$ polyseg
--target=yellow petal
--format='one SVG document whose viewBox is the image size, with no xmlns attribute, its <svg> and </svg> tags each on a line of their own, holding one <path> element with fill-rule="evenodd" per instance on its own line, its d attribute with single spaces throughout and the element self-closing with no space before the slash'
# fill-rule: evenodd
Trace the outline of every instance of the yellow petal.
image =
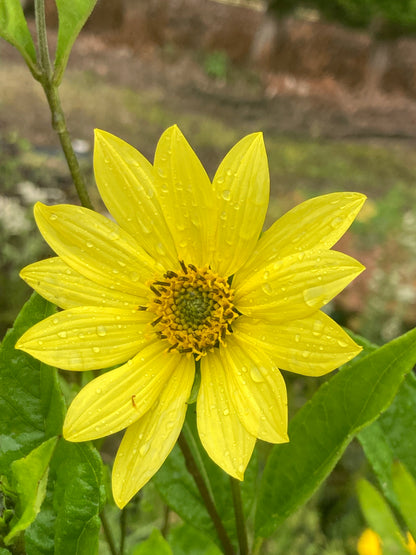
<svg viewBox="0 0 416 555">
<path fill-rule="evenodd" d="M 163 268 L 157 265 L 151 257 L 145 253 L 133 238 L 112 221 L 97 213 L 82 207 L 66 205 L 45 206 L 38 202 L 35 206 L 35 216 L 38 227 L 45 239 L 56 253 L 70 266 L 89 279 L 103 286 L 133 294 L 148 296 L 148 288 L 143 284 L 154 277 L 155 273 L 163 273 Z"/>
<path fill-rule="evenodd" d="M 356 277 L 364 270 L 363 266 L 356 260 L 342 253 L 330 250 L 326 251 L 309 250 L 303 253 L 289 256 L 271 263 L 253 275 L 246 281 L 236 288 L 235 295 L 235 306 L 244 314 L 257 318 L 263 318 L 276 322 L 281 322 L 289 320 L 303 318 L 316 311 L 328 302 L 341 291 Z"/>
<path fill-rule="evenodd" d="M 146 341 L 147 325 L 153 317 L 146 311 L 132 311 L 114 308 L 85 306 L 66 310 L 57 313 L 36 324 L 23 334 L 16 344 L 16 348 L 24 351 L 45 363 L 62 369 L 80 371 L 104 368 L 119 364 L 124 362 L 136 354 Z"/>
<path fill-rule="evenodd" d="M 143 416 L 154 404 L 172 374 L 181 362 L 183 355 L 169 353 L 165 353 L 166 346 L 163 341 L 158 340 L 146 346 L 135 357 L 119 368 L 110 371 L 93 380 L 82 389 L 70 405 L 65 419 L 63 432 L 66 440 L 73 441 L 84 441 L 106 436 L 127 427 Z"/>
<path fill-rule="evenodd" d="M 115 290 L 95 283 L 74 270 L 58 257 L 53 257 L 48 259 L 34 263 L 21 270 L 20 275 L 31 287 L 46 299 L 64 309 L 72 308 L 80 306 L 99 306 L 137 310 L 138 306 L 142 304 L 145 298 L 124 292 Z"/>
<path fill-rule="evenodd" d="M 281 369 L 309 376 L 321 376 L 331 371 L 355 357 L 362 349 L 346 334 L 342 328 L 323 312 L 317 311 L 306 318 L 275 324 L 242 316 L 238 318 L 233 326 L 235 338 L 249 349 L 268 354 Z"/>
<path fill-rule="evenodd" d="M 156 149 L 154 165 L 156 175 L 158 179 L 158 194 L 165 218 L 175 243 L 179 259 L 201 266 L 207 264 L 207 235 L 214 233 L 208 229 L 215 227 L 215 218 L 212 217 L 214 200 L 211 183 L 200 161 L 176 125 L 169 128 L 162 134 Z"/>
<path fill-rule="evenodd" d="M 155 179 L 153 166 L 135 149 L 127 143 L 112 134 L 96 129 L 95 134 L 94 161 L 94 168 L 97 185 L 101 196 L 109 211 L 121 227 L 126 231 L 155 259 L 161 262 L 166 269 L 172 269 L 178 265 L 177 255 L 171 235 L 167 227 L 157 196 L 154 183 Z"/>
<path fill-rule="evenodd" d="M 237 412 L 232 402 L 229 386 L 229 379 L 220 354 L 215 350 L 201 360 L 201 382 L 197 402 L 197 423 L 199 435 L 203 446 L 212 460 L 226 472 L 239 480 L 243 480 L 245 470 L 250 459 L 255 445 L 256 437 L 248 432 L 241 422 Z"/>
<path fill-rule="evenodd" d="M 260 238 L 253 254 L 245 265 L 236 275 L 234 279 L 236 284 L 242 282 L 253 273 L 276 259 L 311 249 L 325 250 L 330 248 L 339 240 L 349 227 L 362 207 L 366 199 L 365 195 L 352 192 L 342 192 L 318 196 L 302 203 L 292 209 L 275 222 Z"/>
<path fill-rule="evenodd" d="M 288 442 L 287 429 L 288 422 L 287 407 L 287 396 L 285 383 L 277 366 L 264 351 L 252 348 L 250 344 L 238 341 L 238 336 L 233 336 L 227 339 L 227 348 L 221 348 L 221 358 L 229 380 L 232 402 L 243 425 L 251 434 L 263 440 L 274 443 Z"/>
<path fill-rule="evenodd" d="M 232 148 L 221 163 L 213 180 L 213 186 L 216 197 L 217 215 L 217 229 L 214 238 L 211 259 L 211 267 L 222 276 L 230 276 L 243 265 L 253 251 L 261 231 L 267 209 L 269 196 L 269 176 L 268 163 L 262 133 L 255 133 L 245 137 Z"/>
<path fill-rule="evenodd" d="M 152 477 L 159 469 L 171 451 L 182 428 L 187 408 L 187 404 L 194 379 L 194 359 L 185 357 L 181 357 L 180 361 L 162 391 L 160 397 L 149 411 L 136 422 L 128 427 L 121 443 L 114 463 L 112 484 L 114 500 L 120 508 L 124 507 L 128 502 Z"/>
</svg>

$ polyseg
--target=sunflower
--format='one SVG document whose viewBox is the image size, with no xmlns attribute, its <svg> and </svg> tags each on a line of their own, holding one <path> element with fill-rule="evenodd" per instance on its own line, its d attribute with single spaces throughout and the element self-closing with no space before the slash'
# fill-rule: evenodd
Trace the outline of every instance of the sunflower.
<svg viewBox="0 0 416 555">
<path fill-rule="evenodd" d="M 262 133 L 250 134 L 237 143 L 223 159 L 212 182 L 177 125 L 164 131 L 157 146 L 153 165 L 129 144 L 104 131 L 95 131 L 94 172 L 101 197 L 113 219 L 85 208 L 69 205 L 46 206 L 37 202 L 34 212 L 40 232 L 58 256 L 26 266 L 20 275 L 37 292 L 63 309 L 28 329 L 15 346 L 46 363 L 66 370 L 81 371 L 113 368 L 94 379 L 79 392 L 68 409 L 63 432 L 68 441 L 94 440 L 126 428 L 113 466 L 113 495 L 120 508 L 157 472 L 175 444 L 183 424 L 193 384 L 199 383 L 196 405 L 198 434 L 209 456 L 228 474 L 242 481 L 257 438 L 274 443 L 287 442 L 287 394 L 280 368 L 308 376 L 321 376 L 354 357 L 361 348 L 321 309 L 364 269 L 358 261 L 331 248 L 345 232 L 364 203 L 364 195 L 356 193 L 333 193 L 308 200 L 288 212 L 261 235 L 269 198 L 269 171 Z"/>
</svg>

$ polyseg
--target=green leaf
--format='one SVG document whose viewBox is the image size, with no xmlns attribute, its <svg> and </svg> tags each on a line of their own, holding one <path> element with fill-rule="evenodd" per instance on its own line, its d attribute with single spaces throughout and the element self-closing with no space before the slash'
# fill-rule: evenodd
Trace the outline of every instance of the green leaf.
<svg viewBox="0 0 416 555">
<path fill-rule="evenodd" d="M 59 20 L 58 39 L 55 60 L 54 80 L 57 85 L 60 83 L 74 42 L 79 33 L 93 10 L 97 0 L 56 0 Z"/>
<path fill-rule="evenodd" d="M 17 339 L 31 326 L 55 312 L 55 306 L 34 293 L 19 315 L 12 330 L 7 333 L 0 350 L 0 474 L 5 474 L 11 483 L 12 479 L 12 462 L 23 458 L 48 439 L 61 434 L 65 407 L 57 376 L 56 370 L 34 359 L 30 356 L 13 348 Z M 39 514 L 25 532 L 26 555 L 69 554 L 92 555 L 96 552 L 98 544 L 99 516 L 104 497 L 102 485 L 102 462 L 96 450 L 89 444 L 71 444 L 61 438 L 58 442 L 50 464 L 46 495 Z"/>
<path fill-rule="evenodd" d="M 192 477 L 187 471 L 183 455 L 177 445 L 172 452 L 153 480 L 164 501 L 189 524 L 210 537 L 218 543 L 218 538 L 214 526 Z M 212 461 L 206 453 L 199 439 L 196 426 L 195 405 L 190 405 L 188 410 L 184 433 L 200 471 L 204 478 L 215 504 L 220 517 L 232 541 L 236 542 L 235 520 L 229 476 Z M 253 503 L 257 476 L 257 459 L 254 454 L 245 474 L 245 479 L 241 485 L 241 489 L 244 511 L 247 515 Z"/>
<path fill-rule="evenodd" d="M 399 459 L 404 465 L 416 481 L 416 377 L 413 373 L 409 373 L 401 385 L 398 392 L 389 408 L 380 418 L 358 434 L 358 438 L 363 447 L 366 456 L 373 468 L 385 496 L 394 507 L 399 510 L 398 502 L 392 481 L 391 469 L 394 461 Z"/>
<path fill-rule="evenodd" d="M 29 31 L 20 0 L 2 0 L 0 3 L 0 36 L 17 48 L 22 55 L 30 69 L 33 71 L 37 63 L 36 56 L 36 52 L 32 37 Z"/>
<path fill-rule="evenodd" d="M 30 355 L 14 349 L 14 345 L 20 336 L 31 326 L 55 312 L 56 307 L 35 293 L 25 305 L 17 318 L 13 328 L 6 335 L 0 348 L 0 474 L 6 475 L 11 481 L 11 463 L 29 454 L 32 450 L 51 437 L 61 434 L 65 408 L 57 377 L 56 370 L 34 359 Z"/>
<path fill-rule="evenodd" d="M 393 466 L 392 477 L 393 475 L 393 485 L 397 496 L 401 514 L 412 537 L 416 538 L 416 515 L 415 511 L 416 505 L 416 483 L 403 464 L 396 462 Z"/>
<path fill-rule="evenodd" d="M 57 438 L 51 438 L 35 449 L 24 458 L 14 461 L 11 466 L 12 476 L 12 489 L 17 495 L 17 504 L 15 516 L 11 523 L 11 528 L 8 534 L 4 539 L 5 545 L 10 545 L 17 534 L 24 530 L 35 520 L 45 496 L 48 475 L 49 463 L 56 445 Z"/>
<path fill-rule="evenodd" d="M 194 528 L 185 523 L 170 530 L 169 532 L 168 539 L 174 555 L 221 555 L 221 552 L 217 546 Z"/>
<path fill-rule="evenodd" d="M 26 532 L 25 538 L 27 555 L 50 555 L 57 553 L 64 555 L 94 555 L 98 550 L 98 535 L 100 527 L 100 521 L 99 517 L 105 498 L 103 487 L 103 471 L 101 458 L 95 449 L 88 443 L 76 444 L 60 439 L 51 462 L 47 496 L 39 516 Z"/>
<path fill-rule="evenodd" d="M 141 543 L 136 547 L 135 547 L 131 553 L 131 555 L 174 555 L 167 541 L 163 537 L 161 533 L 158 529 L 153 529 L 153 530 L 148 539 Z"/>
<path fill-rule="evenodd" d="M 278 525 L 308 499 L 330 472 L 355 434 L 378 417 L 391 403 L 405 375 L 411 370 L 416 358 L 416 329 L 378 349 L 365 357 L 347 364 L 333 377 L 320 388 L 311 401 L 304 406 L 295 416 L 289 426 L 290 443 L 275 446 L 268 459 L 261 484 L 256 516 L 256 535 L 268 537 Z"/>
<path fill-rule="evenodd" d="M 365 480 L 360 480 L 357 485 L 358 496 L 360 505 L 365 518 L 371 529 L 377 533 L 381 539 L 384 553 L 391 555 L 409 555 L 403 536 L 390 508 L 382 496 L 375 487 Z"/>
</svg>

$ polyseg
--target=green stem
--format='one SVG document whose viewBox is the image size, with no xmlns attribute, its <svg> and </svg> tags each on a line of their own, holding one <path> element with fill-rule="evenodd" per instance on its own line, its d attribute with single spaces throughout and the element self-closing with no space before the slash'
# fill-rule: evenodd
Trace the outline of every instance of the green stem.
<svg viewBox="0 0 416 555">
<path fill-rule="evenodd" d="M 35 12 L 40 66 L 41 70 L 41 74 L 38 79 L 44 89 L 51 113 L 52 117 L 52 127 L 56 131 L 81 203 L 85 207 L 93 209 L 79 166 L 78 160 L 73 149 L 59 95 L 58 86 L 54 83 L 52 66 L 50 61 L 47 37 L 44 4 L 44 0 L 35 0 Z"/>
<path fill-rule="evenodd" d="M 200 472 L 184 434 L 182 432 L 178 439 L 179 446 L 184 456 L 187 469 L 192 476 L 199 491 L 209 514 L 211 518 L 224 551 L 224 555 L 235 555 L 234 549 L 218 513 L 213 500 L 209 492 L 205 482 Z"/>
<path fill-rule="evenodd" d="M 107 518 L 104 511 L 100 512 L 100 517 L 105 537 L 112 555 L 118 555 L 118 553 L 116 547 L 110 528 Z"/>
<path fill-rule="evenodd" d="M 38 60 L 43 76 L 51 79 L 52 75 L 52 68 L 49 55 L 49 51 L 47 39 L 46 24 L 45 15 L 44 0 L 35 0 L 34 4 L 35 8 L 35 18 L 38 43 Z"/>
<path fill-rule="evenodd" d="M 257 537 L 254 543 L 253 548 L 252 555 L 258 555 L 260 554 L 260 550 L 263 544 L 264 540 L 265 539 L 261 537 Z"/>
<path fill-rule="evenodd" d="M 124 507 L 121 511 L 120 516 L 120 544 L 119 555 L 124 555 L 125 540 L 126 534 L 126 527 L 127 523 L 126 514 L 126 510 Z"/>
<path fill-rule="evenodd" d="M 240 482 L 236 479 L 230 476 L 230 481 L 233 501 L 236 525 L 237 534 L 239 545 L 240 551 L 240 555 L 248 555 L 248 548 L 247 533 L 245 519 L 243 510 L 240 486 Z"/>
</svg>

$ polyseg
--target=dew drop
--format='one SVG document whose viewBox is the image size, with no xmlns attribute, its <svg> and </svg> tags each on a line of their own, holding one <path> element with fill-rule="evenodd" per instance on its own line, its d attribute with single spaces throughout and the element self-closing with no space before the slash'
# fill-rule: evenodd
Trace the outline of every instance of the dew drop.
<svg viewBox="0 0 416 555">
<path fill-rule="evenodd" d="M 270 283 L 266 283 L 262 285 L 262 289 L 265 294 L 270 295 L 273 293 L 273 289 Z"/>
<path fill-rule="evenodd" d="M 52 320 L 53 324 L 58 324 L 59 320 L 58 318 L 55 318 Z"/>
<path fill-rule="evenodd" d="M 87 243 L 86 241 L 86 245 L 88 248 L 92 248 L 93 247 L 93 243 L 89 241 Z"/>
<path fill-rule="evenodd" d="M 93 346 L 93 351 L 94 353 L 98 353 L 100 352 L 100 348 L 95 346 L 94 348 Z"/>
<path fill-rule="evenodd" d="M 266 281 L 269 277 L 270 275 L 270 272 L 269 271 L 265 271 L 263 275 L 263 277 Z"/>
<path fill-rule="evenodd" d="M 252 367 L 250 370 L 250 375 L 253 381 L 257 383 L 260 383 L 264 381 L 264 378 L 260 371 L 257 367 Z"/>
<path fill-rule="evenodd" d="M 97 395 L 100 395 L 102 393 L 102 389 L 101 388 L 97 388 L 95 391 Z"/>
<path fill-rule="evenodd" d="M 224 182 L 224 177 L 222 176 L 220 177 L 218 177 L 216 181 L 220 184 Z"/>
<path fill-rule="evenodd" d="M 223 414 L 224 416 L 228 416 L 229 414 L 229 409 L 224 409 Z"/>
<path fill-rule="evenodd" d="M 99 327 L 98 325 L 96 332 L 97 330 L 97 335 L 102 337 L 106 335 L 106 328 L 104 326 L 100 325 Z"/>
<path fill-rule="evenodd" d="M 60 331 L 59 333 L 58 331 L 58 336 L 62 338 L 66 338 L 67 336 L 67 332 L 65 331 Z"/>
<path fill-rule="evenodd" d="M 221 194 L 222 198 L 227 201 L 230 200 L 231 196 L 231 192 L 228 190 L 223 190 Z"/>
<path fill-rule="evenodd" d="M 295 341 L 298 342 L 300 341 L 301 337 L 299 334 L 296 334 L 295 337 Z"/>
<path fill-rule="evenodd" d="M 337 228 L 342 223 L 343 219 L 340 217 L 336 217 L 331 221 L 331 225 L 333 228 Z"/>
<path fill-rule="evenodd" d="M 51 215 L 50 213 L 49 219 L 53 221 L 56 220 L 57 220 L 58 216 L 54 213 L 52 213 Z"/>
<path fill-rule="evenodd" d="M 150 446 L 149 442 L 147 442 L 141 446 L 139 450 L 141 456 L 145 456 L 148 451 L 150 447 Z"/>
<path fill-rule="evenodd" d="M 339 340 L 337 342 L 339 346 L 345 348 L 343 347 L 347 347 L 348 344 L 345 341 Z"/>
</svg>

